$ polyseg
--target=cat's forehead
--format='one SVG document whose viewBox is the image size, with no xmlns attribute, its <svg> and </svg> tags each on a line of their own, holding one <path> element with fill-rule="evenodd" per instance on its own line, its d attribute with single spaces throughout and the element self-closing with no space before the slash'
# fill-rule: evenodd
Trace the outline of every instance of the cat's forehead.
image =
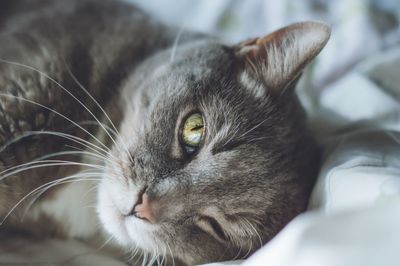
<svg viewBox="0 0 400 266">
<path fill-rule="evenodd" d="M 201 109 L 205 112 L 211 113 L 217 112 L 225 112 L 225 116 L 234 115 L 239 112 L 243 116 L 247 114 L 243 109 L 255 109 L 259 105 L 260 99 L 256 99 L 243 85 L 240 80 L 240 75 L 243 71 L 232 47 L 217 42 L 213 40 L 201 41 L 182 46 L 171 56 L 172 51 L 166 50 L 145 67 L 149 74 L 141 86 L 140 94 L 145 94 L 151 101 L 151 111 L 162 112 L 174 110 L 187 110 L 191 111 Z"/>
<path fill-rule="evenodd" d="M 174 57 L 171 57 L 171 51 L 166 51 L 148 60 L 142 64 L 124 84 L 125 95 L 131 104 L 135 105 L 138 112 L 144 108 L 148 111 L 166 109 L 171 110 L 175 108 L 181 109 L 186 106 L 199 103 L 199 99 L 218 97 L 222 91 L 226 91 L 235 92 L 225 84 L 234 83 L 238 80 L 238 75 L 233 74 L 235 66 L 233 61 L 222 45 L 215 43 L 204 43 L 196 45 L 191 45 L 182 49 L 179 48 Z M 213 55 L 209 54 L 213 51 Z"/>
<path fill-rule="evenodd" d="M 222 75 L 226 76 L 226 72 L 230 72 L 237 62 L 235 60 L 233 50 L 229 47 L 215 41 L 202 41 L 180 47 L 175 56 L 171 57 L 167 64 L 164 65 L 165 73 L 169 75 L 172 73 L 183 77 L 188 76 L 193 80 L 202 79 L 218 75 Z"/>
<path fill-rule="evenodd" d="M 182 59 L 187 60 L 196 60 L 197 63 L 204 65 L 208 65 L 219 62 L 222 63 L 221 60 L 227 60 L 232 59 L 233 53 L 233 49 L 230 47 L 216 40 L 204 40 L 200 41 L 181 46 L 179 53 Z"/>
</svg>

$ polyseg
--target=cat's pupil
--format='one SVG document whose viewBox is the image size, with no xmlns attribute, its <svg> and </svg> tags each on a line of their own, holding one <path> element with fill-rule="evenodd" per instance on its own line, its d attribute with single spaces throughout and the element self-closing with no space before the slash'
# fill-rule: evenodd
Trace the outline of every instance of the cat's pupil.
<svg viewBox="0 0 400 266">
<path fill-rule="evenodd" d="M 200 144 L 203 137 L 204 131 L 204 121 L 202 115 L 199 113 L 195 113 L 191 115 L 185 120 L 182 132 L 182 139 L 186 149 L 187 150 L 191 151 L 189 152 L 194 152 L 196 149 Z M 186 146 L 190 147 L 190 149 L 189 150 Z"/>
<path fill-rule="evenodd" d="M 201 126 L 198 126 L 191 129 L 191 131 L 197 131 L 203 128 L 202 124 Z"/>
</svg>

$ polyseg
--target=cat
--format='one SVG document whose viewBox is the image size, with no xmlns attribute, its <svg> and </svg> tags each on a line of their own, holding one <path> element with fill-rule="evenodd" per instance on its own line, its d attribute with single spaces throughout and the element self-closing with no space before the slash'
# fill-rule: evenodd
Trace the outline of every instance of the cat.
<svg viewBox="0 0 400 266">
<path fill-rule="evenodd" d="M 185 32 L 180 35 L 178 29 L 161 24 L 130 4 L 116 0 L 35 0 L 12 0 L 0 3 L 0 203 L 1 230 L 25 232 L 35 236 L 73 237 L 88 241 L 98 238 L 113 240 L 128 251 L 138 250 L 155 258 L 166 257 L 165 263 L 179 263 L 189 265 L 247 257 L 268 241 L 294 217 L 305 210 L 319 167 L 320 149 L 307 127 L 306 116 L 295 93 L 295 86 L 304 68 L 324 47 L 330 36 L 329 27 L 320 22 L 303 22 L 290 25 L 265 36 L 229 45 L 214 37 L 199 33 Z"/>
</svg>

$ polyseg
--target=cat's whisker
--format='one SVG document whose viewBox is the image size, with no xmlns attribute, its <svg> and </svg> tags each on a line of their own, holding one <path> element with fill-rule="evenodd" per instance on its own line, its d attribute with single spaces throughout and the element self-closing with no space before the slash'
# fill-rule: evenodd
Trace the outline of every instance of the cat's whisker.
<svg viewBox="0 0 400 266">
<path fill-rule="evenodd" d="M 118 158 L 114 155 L 111 153 L 110 153 L 106 155 L 101 154 L 97 154 L 101 157 L 102 157 L 104 162 L 107 162 L 114 166 L 115 166 L 119 167 L 120 165 L 116 162 L 117 161 L 125 162 L 124 163 L 128 164 L 130 163 L 122 158 Z M 65 147 L 68 147 L 75 150 L 75 151 L 86 152 L 88 151 L 84 149 L 83 149 L 70 145 L 66 144 Z M 115 161 L 112 160 L 108 157 L 111 157 L 115 159 Z"/>
<path fill-rule="evenodd" d="M 15 174 L 32 169 L 36 169 L 34 167 L 36 166 L 49 167 L 53 166 L 55 164 L 61 163 L 66 161 L 58 160 L 42 160 L 38 161 L 33 161 L 17 165 L 6 169 L 0 173 L 0 180 L 4 179 Z M 28 168 L 31 167 L 33 168 Z"/>
<path fill-rule="evenodd" d="M 166 260 L 166 256 L 165 258 L 166 252 L 166 247 L 164 246 L 162 254 L 161 255 L 160 253 L 161 257 L 160 265 L 163 265 L 167 263 Z"/>
<path fill-rule="evenodd" d="M 235 257 L 232 258 L 232 260 L 237 260 L 239 258 L 242 251 L 242 243 L 240 242 L 239 244 L 240 246 L 237 253 Z"/>
<path fill-rule="evenodd" d="M 123 258 L 122 260 L 124 260 L 130 263 L 133 259 L 135 257 L 133 256 L 132 255 L 134 251 L 135 250 L 130 250 L 129 253 L 131 254 L 126 254 Z M 131 265 L 135 265 L 137 264 L 133 264 Z"/>
<path fill-rule="evenodd" d="M 1 181 L 10 176 L 26 171 L 39 168 L 54 166 L 81 166 L 88 167 L 100 170 L 105 170 L 104 166 L 99 166 L 99 165 L 83 163 L 70 161 L 56 160 L 44 160 L 46 161 L 41 161 L 41 164 L 33 165 L 14 170 L 8 173 L 1 176 L 0 177 L 0 181 Z"/>
<path fill-rule="evenodd" d="M 153 258 L 152 253 L 148 252 L 146 254 L 146 259 L 143 264 L 145 264 L 142 266 L 152 266 L 150 262 L 151 262 L 152 258 Z"/>
<path fill-rule="evenodd" d="M 49 185 L 50 181 L 49 183 L 44 184 L 36 188 L 27 194 L 14 205 L 10 210 L 4 217 L 0 222 L 0 226 L 2 226 L 7 219 L 14 211 L 20 204 L 37 191 L 41 190 L 43 188 Z M 66 177 L 58 179 L 51 181 L 51 183 L 54 182 L 61 182 L 65 180 L 72 179 L 81 175 L 79 174 L 77 175 L 73 175 Z M 98 181 L 100 179 L 93 179 L 95 178 L 91 179 L 94 181 Z M 84 181 L 88 181 L 88 179 L 84 179 L 86 180 L 81 180 Z"/>
<path fill-rule="evenodd" d="M 146 266 L 148 258 L 148 253 L 146 252 L 143 253 L 142 266 Z"/>
<path fill-rule="evenodd" d="M 270 118 L 267 118 L 265 119 L 254 126 L 239 136 L 236 134 L 238 130 L 234 133 L 232 133 L 230 138 L 223 144 L 224 146 L 228 144 L 233 139 L 241 140 L 242 139 L 248 135 L 250 133 L 259 127 L 269 119 Z M 268 137 L 259 137 L 261 138 L 247 139 L 246 138 L 246 143 L 255 142 L 255 141 L 269 139 Z"/>
<path fill-rule="evenodd" d="M 164 261 L 165 265 L 168 265 L 168 253 L 167 248 L 165 245 L 163 255 L 164 257 Z"/>
<path fill-rule="evenodd" d="M 138 247 L 139 246 L 135 246 L 135 251 L 134 256 L 135 254 L 136 258 L 134 265 L 138 265 L 139 261 L 142 261 L 142 264 L 145 257 L 146 252 Z"/>
<path fill-rule="evenodd" d="M 99 186 L 99 184 L 95 184 L 94 186 L 89 189 L 88 190 L 83 196 L 84 198 L 89 195 L 92 191 L 97 189 Z M 97 206 L 95 205 L 94 205 L 95 208 Z M 103 174 L 102 172 L 101 175 Z M 89 206 L 92 207 L 93 207 L 93 206 Z"/>
<path fill-rule="evenodd" d="M 61 184 L 71 182 L 73 182 L 77 180 L 82 181 L 99 181 L 102 179 L 97 177 L 102 173 L 98 172 L 91 172 L 87 171 L 85 172 L 80 172 L 79 174 L 71 175 L 66 177 L 53 180 L 48 182 L 44 184 L 50 186 L 54 184 Z M 44 187 L 39 190 L 33 193 L 34 194 L 38 194 L 38 193 L 42 194 L 50 188 L 51 187 Z"/>
<path fill-rule="evenodd" d="M 168 265 L 168 252 L 166 247 L 164 247 L 163 256 L 163 265 Z"/>
<path fill-rule="evenodd" d="M 153 253 L 149 251 L 147 251 L 146 254 L 146 259 L 142 262 L 143 264 L 143 266 L 147 266 L 151 265 L 150 263 L 153 257 L 152 255 Z"/>
<path fill-rule="evenodd" d="M 249 220 L 245 218 L 242 218 L 246 221 L 247 221 L 248 226 L 251 228 L 258 238 L 260 246 L 260 249 L 263 245 L 262 239 L 261 237 L 257 230 Z"/>
<path fill-rule="evenodd" d="M 41 159 L 46 159 L 58 156 L 69 155 L 78 155 L 82 156 L 83 155 L 92 157 L 92 159 L 94 158 L 100 160 L 98 161 L 103 161 L 107 159 L 107 157 L 94 153 L 82 150 L 81 151 L 77 150 L 70 150 L 66 151 L 50 153 L 36 159 L 34 160 L 36 161 L 43 160 Z"/>
<path fill-rule="evenodd" d="M 156 253 L 153 248 L 153 251 L 149 253 L 149 259 L 147 263 L 147 266 L 153 266 L 156 261 Z"/>
<path fill-rule="evenodd" d="M 27 206 L 22 216 L 21 221 L 23 220 L 26 215 L 28 211 L 39 198 L 46 192 L 55 186 L 58 185 L 74 182 L 78 180 L 73 180 L 79 178 L 79 181 L 97 181 L 101 180 L 96 178 L 97 179 L 90 178 L 92 179 L 84 178 L 88 176 L 88 175 L 84 174 L 80 174 L 82 175 L 75 177 L 71 180 L 68 180 L 59 182 L 60 178 L 47 183 L 48 186 L 41 189 L 32 194 L 32 196 L 36 194 L 36 195 Z M 89 177 L 92 177 L 97 175 L 97 173 L 93 173 L 89 174 Z"/>
<path fill-rule="evenodd" d="M 111 235 L 101 246 L 96 249 L 97 252 L 100 251 L 110 243 L 114 238 L 115 237 Z"/>
<path fill-rule="evenodd" d="M 238 137 L 238 139 L 241 139 L 256 129 L 266 122 L 266 121 L 271 118 L 268 117 L 267 118 L 263 120 L 248 130 Z"/>
<path fill-rule="evenodd" d="M 126 144 L 123 140 L 120 133 L 107 113 L 104 109 L 99 103 L 89 92 L 79 81 L 73 73 L 67 64 L 65 64 L 68 72 L 72 78 L 81 89 L 88 95 L 101 111 L 110 123 L 116 133 L 117 136 L 119 136 L 123 146 L 124 146 L 125 150 L 130 158 L 131 162 L 133 162 L 133 159 Z M 94 117 L 95 119 L 98 123 L 104 130 L 109 137 L 113 140 L 114 144 L 115 144 L 117 148 L 118 146 L 116 143 L 115 139 L 113 139 L 101 122 L 100 122 Z"/>
<path fill-rule="evenodd" d="M 253 241 L 254 243 L 253 236 L 254 232 L 259 238 L 261 244 L 262 246 L 262 241 L 260 236 L 256 229 L 252 225 L 249 220 L 243 217 L 240 217 L 241 222 L 241 226 L 245 235 L 247 235 L 249 242 L 249 248 L 247 252 L 243 257 L 244 258 L 246 258 L 250 253 L 253 249 Z"/>
<path fill-rule="evenodd" d="M 233 133 L 231 133 L 231 135 L 228 140 L 225 141 L 223 145 L 224 146 L 228 145 L 232 140 L 233 139 L 235 138 L 237 131 L 237 130 Z M 234 130 L 232 130 L 230 125 L 228 126 L 229 128 L 229 130 L 226 130 L 231 132 Z"/>
<path fill-rule="evenodd" d="M 248 256 L 251 252 L 253 248 L 253 243 L 254 242 L 250 241 L 250 245 L 247 252 L 246 253 L 243 257 L 243 259 L 247 258 Z"/>
<path fill-rule="evenodd" d="M 149 252 L 149 259 L 147 263 L 147 266 L 153 266 L 156 261 L 156 253 L 154 247 L 152 251 L 153 252 Z"/>
<path fill-rule="evenodd" d="M 90 142 L 76 136 L 60 132 L 54 131 L 28 131 L 23 134 L 14 138 L 5 144 L 1 150 L 0 148 L 0 152 L 5 149 L 6 149 L 6 147 L 11 145 L 25 138 L 36 135 L 49 135 L 58 137 L 66 139 L 74 142 L 81 145 L 89 150 L 93 151 L 99 155 L 104 156 L 108 155 L 107 151 L 97 146 Z"/>
<path fill-rule="evenodd" d="M 130 261 L 132 261 L 135 257 L 136 259 L 134 265 L 137 265 L 138 262 L 142 256 L 142 254 L 140 254 L 140 251 L 138 247 L 136 245 L 133 250 L 132 255 Z"/>
<path fill-rule="evenodd" d="M 137 246 L 134 246 L 132 250 L 130 251 L 130 255 L 128 261 L 130 262 L 137 256 L 138 250 Z M 136 260 L 134 264 L 132 265 L 137 265 L 137 263 L 139 259 L 137 257 Z"/>
<path fill-rule="evenodd" d="M 139 255 L 138 259 L 135 262 L 135 264 L 138 264 L 141 260 L 141 265 L 142 265 L 146 264 L 143 262 L 147 259 L 146 255 L 147 257 L 147 253 L 143 250 L 140 250 L 139 248 Z"/>
<path fill-rule="evenodd" d="M 169 242 L 165 242 L 166 245 L 171 255 L 171 259 L 172 259 L 173 266 L 175 266 L 175 262 L 173 254 L 169 244 L 167 243 Z"/>
<path fill-rule="evenodd" d="M 159 266 L 159 247 L 157 246 L 155 246 L 155 249 L 154 249 L 152 254 L 153 258 L 152 257 L 153 263 L 152 263 L 153 265 L 156 261 L 158 266 Z"/>
<path fill-rule="evenodd" d="M 81 155 L 83 154 L 87 156 L 93 157 L 98 160 L 100 161 L 109 160 L 106 158 L 93 153 L 82 151 L 65 151 L 63 152 L 58 152 L 45 155 L 35 159 L 29 162 L 10 167 L 1 172 L 0 173 L 0 179 L 3 174 L 4 174 L 18 168 L 28 166 L 34 164 L 42 163 L 46 161 L 43 160 L 50 158 L 62 155 Z M 48 159 L 47 162 L 51 162 Z M 50 160 L 53 161 L 55 160 Z"/>
<path fill-rule="evenodd" d="M 274 138 L 269 136 L 265 136 L 263 137 L 248 139 L 247 143 L 252 143 L 257 142 L 270 140 L 274 140 Z"/>
<path fill-rule="evenodd" d="M 153 251 L 152 255 L 152 259 L 151 259 L 149 264 L 147 265 L 149 266 L 153 266 L 156 262 L 157 264 L 157 266 L 159 266 L 159 256 L 157 252 Z"/>
<path fill-rule="evenodd" d="M 161 259 L 162 261 L 162 252 L 159 251 L 160 248 L 158 246 L 156 251 L 157 253 L 156 252 L 157 256 L 156 254 L 157 258 L 157 262 L 158 266 L 162 266 Z"/>
<path fill-rule="evenodd" d="M 127 253 L 127 261 L 133 265 L 137 265 L 138 259 L 136 256 L 137 256 L 137 248 L 138 247 L 134 246 L 133 247 L 129 249 L 126 253 Z M 132 263 L 135 257 L 136 257 L 136 261 L 133 263 Z"/>
<path fill-rule="evenodd" d="M 47 158 L 62 155 L 78 155 L 82 157 L 83 158 L 86 156 L 90 158 L 90 160 L 94 160 L 96 162 L 101 162 L 98 164 L 104 166 L 105 161 L 111 165 L 119 167 L 118 166 L 118 164 L 116 162 L 105 156 L 90 152 L 72 146 L 68 146 L 71 148 L 75 148 L 76 150 L 65 151 L 61 152 L 48 154 L 49 155 L 45 157 Z"/>
<path fill-rule="evenodd" d="M 47 74 L 42 71 L 31 66 L 26 65 L 21 63 L 0 59 L 0 62 L 6 63 L 31 70 L 39 74 L 53 82 L 55 84 L 69 95 L 81 105 L 101 126 L 101 124 L 99 120 L 88 107 L 73 94 L 62 85 L 54 79 L 52 78 Z M 117 147 L 117 144 L 115 140 L 111 136 L 105 128 L 103 127 L 106 133 L 110 138 Z M 100 143 L 104 145 L 101 141 Z"/>
<path fill-rule="evenodd" d="M 29 170 L 41 167 L 61 166 L 66 165 L 82 166 L 94 168 L 102 170 L 106 168 L 102 165 L 78 162 L 67 160 L 60 160 L 50 159 L 48 160 L 32 161 L 11 167 L 1 172 L 0 179 L 19 173 L 23 171 Z M 28 167 L 32 167 L 33 168 L 28 168 Z"/>
<path fill-rule="evenodd" d="M 158 263 L 158 258 L 157 254 L 153 249 L 153 253 L 152 251 L 149 256 L 151 257 L 147 265 L 150 266 L 155 265 L 153 264 L 157 261 Z"/>
<path fill-rule="evenodd" d="M 99 126 L 99 123 L 95 122 L 97 121 L 89 120 L 84 120 L 86 121 L 81 121 L 77 123 L 80 125 L 88 125 Z M 115 137 L 119 136 L 119 133 L 114 130 L 114 129 L 103 123 L 101 123 L 105 128 L 105 129 L 109 131 L 113 134 L 115 135 Z"/>
<path fill-rule="evenodd" d="M 91 133 L 87 130 L 85 129 L 74 121 L 64 115 L 53 109 L 41 104 L 31 100 L 18 96 L 16 96 L 8 94 L 0 93 L 1 98 L 2 97 L 5 97 L 12 98 L 27 102 L 41 107 L 56 114 L 70 122 L 75 125 L 80 129 L 86 133 L 95 140 L 107 150 L 109 150 L 109 148 L 102 142 Z M 3 146 L 0 151 L 4 150 L 7 146 Z M 1 61 L 3 59 L 0 59 L 0 63 Z"/>
</svg>

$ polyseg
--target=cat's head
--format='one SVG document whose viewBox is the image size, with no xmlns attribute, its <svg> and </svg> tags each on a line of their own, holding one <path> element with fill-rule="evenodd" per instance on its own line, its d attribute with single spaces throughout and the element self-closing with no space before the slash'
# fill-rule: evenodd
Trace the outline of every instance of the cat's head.
<svg viewBox="0 0 400 266">
<path fill-rule="evenodd" d="M 295 84 L 305 66 L 319 53 L 329 38 L 329 28 L 322 23 L 306 22 L 291 25 L 262 38 L 256 38 L 230 47 L 213 40 L 202 40 L 182 45 L 174 51 L 169 50 L 161 52 L 142 63 L 124 84 L 124 116 L 120 129 L 120 134 L 109 158 L 105 175 L 100 187 L 98 212 L 104 226 L 120 243 L 129 248 L 138 247 L 146 252 L 170 256 L 190 265 L 212 261 L 232 259 L 248 255 L 270 239 L 291 219 L 306 208 L 308 197 L 318 169 L 318 148 L 307 130 L 305 117 L 294 91 Z"/>
</svg>

